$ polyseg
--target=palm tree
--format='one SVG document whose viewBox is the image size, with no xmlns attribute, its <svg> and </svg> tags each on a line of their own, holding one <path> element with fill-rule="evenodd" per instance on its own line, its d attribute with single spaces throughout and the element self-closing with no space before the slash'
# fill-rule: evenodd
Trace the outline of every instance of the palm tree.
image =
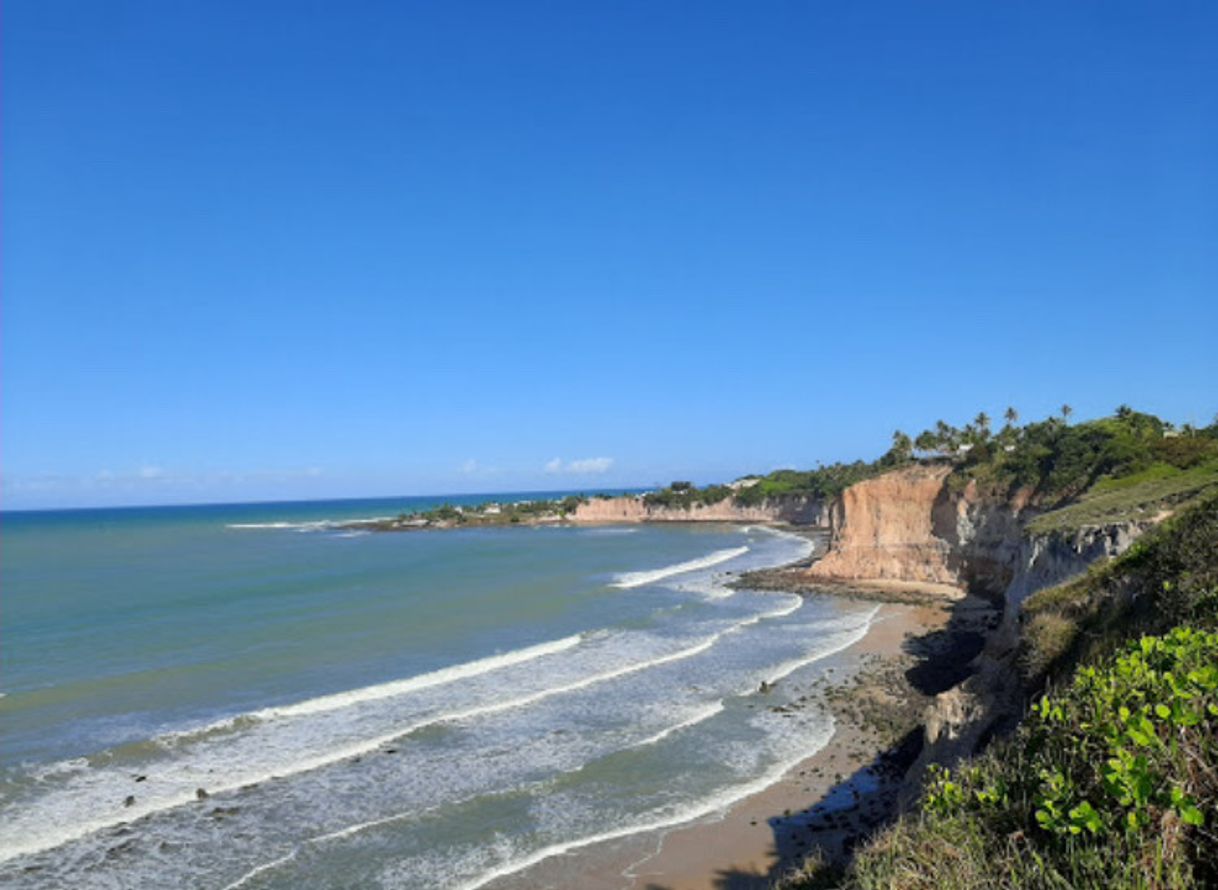
<svg viewBox="0 0 1218 890">
<path fill-rule="evenodd" d="M 1116 410 L 1116 415 L 1119 419 L 1126 420 L 1130 418 L 1134 413 L 1132 408 L 1127 404 L 1120 404 Z"/>
<path fill-rule="evenodd" d="M 1073 408 L 1068 404 L 1063 404 L 1061 407 L 1061 414 L 1063 419 L 1068 423 L 1069 419 L 1073 412 Z"/>
<path fill-rule="evenodd" d="M 908 460 L 912 455 L 913 443 L 909 436 L 900 430 L 896 430 L 892 435 L 892 448 L 890 453 L 902 460 Z"/>
<path fill-rule="evenodd" d="M 1008 406 L 1004 413 L 1004 418 L 1008 426 L 1014 426 L 1017 422 L 1019 418 L 1019 412 L 1012 406 Z"/>
<path fill-rule="evenodd" d="M 940 437 L 930 430 L 925 430 L 917 436 L 914 442 L 915 448 L 919 451 L 926 453 L 942 450 Z"/>
<path fill-rule="evenodd" d="M 987 440 L 990 435 L 990 430 L 991 418 L 983 411 L 976 416 L 973 423 L 977 430 L 978 437 L 983 441 Z"/>
</svg>

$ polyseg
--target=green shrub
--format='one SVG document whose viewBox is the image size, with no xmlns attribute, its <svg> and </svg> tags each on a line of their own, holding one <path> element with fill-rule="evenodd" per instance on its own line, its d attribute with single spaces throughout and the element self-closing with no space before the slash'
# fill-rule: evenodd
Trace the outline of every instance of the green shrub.
<svg viewBox="0 0 1218 890">
<path fill-rule="evenodd" d="M 881 459 L 870 463 L 859 461 L 850 464 L 838 463 L 808 471 L 788 469 L 779 470 L 762 477 L 754 484 L 734 493 L 735 501 L 741 505 L 754 506 L 765 501 L 791 497 L 806 497 L 827 500 L 836 496 L 851 485 L 879 475 L 894 468 L 894 464 Z"/>
<path fill-rule="evenodd" d="M 953 770 L 933 769 L 919 816 L 902 820 L 860 852 L 841 885 L 856 888 L 1033 887 L 1205 887 L 1218 879 L 1218 845 L 1213 842 L 1218 821 L 1218 634 L 1180 626 L 1164 635 L 1142 637 L 1117 657 L 1079 671 L 1067 689 L 1040 698 L 1019 730 L 982 757 Z"/>
</svg>

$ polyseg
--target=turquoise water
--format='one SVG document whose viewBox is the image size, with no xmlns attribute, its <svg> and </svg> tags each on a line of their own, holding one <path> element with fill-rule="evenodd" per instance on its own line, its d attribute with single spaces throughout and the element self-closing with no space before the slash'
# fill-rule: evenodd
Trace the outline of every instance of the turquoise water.
<svg viewBox="0 0 1218 890">
<path fill-rule="evenodd" d="M 793 717 L 768 710 L 754 690 L 779 676 L 792 694 L 814 678 L 825 656 L 862 636 L 873 612 L 856 604 L 726 589 L 724 573 L 788 561 L 808 552 L 806 540 L 758 528 L 715 526 L 543 527 L 368 534 L 335 529 L 328 521 L 395 514 L 425 501 L 394 500 L 5 514 L 1 525 L 0 882 L 27 887 L 476 887 L 525 873 L 532 862 L 594 840 L 670 825 L 723 807 L 828 740 L 832 721 L 814 708 Z"/>
</svg>

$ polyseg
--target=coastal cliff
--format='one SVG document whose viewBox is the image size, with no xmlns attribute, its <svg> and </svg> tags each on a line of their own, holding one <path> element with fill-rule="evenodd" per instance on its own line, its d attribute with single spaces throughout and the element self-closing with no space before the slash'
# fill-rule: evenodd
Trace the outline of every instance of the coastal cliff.
<svg viewBox="0 0 1218 890">
<path fill-rule="evenodd" d="M 928 594 L 956 601 L 971 593 L 992 603 L 997 611 L 991 629 L 962 682 L 933 696 L 924 715 L 924 746 L 909 775 L 918 777 L 928 765 L 951 763 L 977 750 L 995 727 L 1011 721 L 1023 708 L 1019 666 L 1020 609 L 1030 595 L 1083 575 L 1091 565 L 1119 556 L 1149 529 L 1171 513 L 1164 511 L 1148 518 L 1042 531 L 1031 521 L 1045 512 L 1034 507 L 1025 489 L 1005 497 L 983 496 L 974 482 L 953 486 L 949 464 L 911 465 L 850 486 L 828 507 L 829 543 L 826 556 L 798 573 L 809 588 L 823 582 L 835 586 L 897 590 L 916 588 Z M 910 782 L 907 795 L 916 795 L 917 782 Z"/>
<path fill-rule="evenodd" d="M 827 554 L 803 572 L 809 582 L 821 580 L 843 584 L 896 582 L 975 593 L 1002 602 L 1008 615 L 1015 616 L 1022 601 L 1038 590 L 1061 583 L 1084 572 L 1094 562 L 1122 554 L 1140 535 L 1170 514 L 1167 510 L 1154 517 L 1040 532 L 1028 524 L 1043 512 L 1031 505 L 1028 492 L 1022 490 L 1003 498 L 981 495 L 972 481 L 957 490 L 949 484 L 950 465 L 912 465 L 850 486 L 824 511 L 830 534 Z"/>
<path fill-rule="evenodd" d="M 566 521 L 581 523 L 702 522 L 730 522 L 785 523 L 820 526 L 828 523 L 828 517 L 824 502 L 813 498 L 799 497 L 768 500 L 756 505 L 743 505 L 730 498 L 708 503 L 693 503 L 687 506 L 668 506 L 649 504 L 644 497 L 620 496 L 612 498 L 594 498 L 580 503 Z"/>
<path fill-rule="evenodd" d="M 919 582 L 960 587 L 961 579 L 952 565 L 951 543 L 935 531 L 935 508 L 950 470 L 949 466 L 915 466 L 893 472 L 849 486 L 834 502 L 828 512 L 830 542 L 827 554 L 807 570 L 808 579 L 823 579 L 836 582 L 863 582 L 882 581 Z"/>
</svg>

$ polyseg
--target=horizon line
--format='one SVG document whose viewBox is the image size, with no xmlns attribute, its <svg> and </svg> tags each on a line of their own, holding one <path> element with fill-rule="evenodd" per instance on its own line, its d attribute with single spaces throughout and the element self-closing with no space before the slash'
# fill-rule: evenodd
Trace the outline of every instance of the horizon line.
<svg viewBox="0 0 1218 890">
<path fill-rule="evenodd" d="M 101 511 L 105 510 L 184 509 L 204 507 L 271 506 L 318 503 L 334 503 L 393 499 L 466 497 L 514 495 L 519 494 L 556 495 L 611 493 L 633 493 L 653 490 L 656 485 L 577 489 L 573 488 L 456 492 L 331 497 L 319 498 L 295 498 L 268 500 L 228 501 L 206 501 L 182 503 L 149 503 L 76 506 L 0 508 L 0 514 Z"/>
</svg>

